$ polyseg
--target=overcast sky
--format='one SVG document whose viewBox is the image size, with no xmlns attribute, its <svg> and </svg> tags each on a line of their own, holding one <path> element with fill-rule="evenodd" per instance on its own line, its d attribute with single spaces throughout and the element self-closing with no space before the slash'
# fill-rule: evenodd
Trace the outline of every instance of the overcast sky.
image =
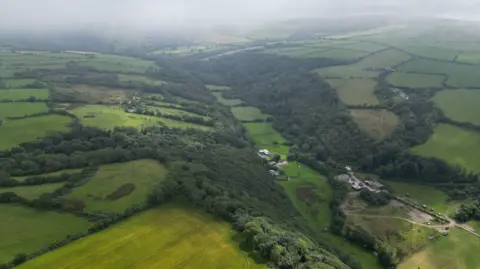
<svg viewBox="0 0 480 269">
<path fill-rule="evenodd" d="M 92 23 L 108 23 L 114 25 L 186 25 L 205 24 L 216 25 L 233 23 L 240 24 L 258 23 L 275 20 L 309 17 L 340 15 L 346 15 L 354 13 L 375 13 L 384 12 L 395 13 L 403 16 L 425 14 L 435 15 L 444 14 L 473 19 L 480 16 L 480 0 L 355 0 L 0 0 L 0 25 L 27 25 L 31 26 L 48 25 L 64 25 Z"/>
</svg>

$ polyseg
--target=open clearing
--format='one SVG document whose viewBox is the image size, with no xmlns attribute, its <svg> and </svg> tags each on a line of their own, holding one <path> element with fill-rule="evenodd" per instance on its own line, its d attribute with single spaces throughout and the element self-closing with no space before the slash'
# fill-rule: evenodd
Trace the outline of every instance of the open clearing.
<svg viewBox="0 0 480 269">
<path fill-rule="evenodd" d="M 16 255 L 20 253 L 30 253 L 39 250 L 49 244 L 65 238 L 70 234 L 75 234 L 80 232 L 84 232 L 89 228 L 89 224 L 87 220 L 67 214 L 62 214 L 51 211 L 38 211 L 25 207 L 12 205 L 0 204 L 0 264 L 9 262 Z"/>
<path fill-rule="evenodd" d="M 247 107 L 232 107 L 231 110 L 234 115 L 238 120 L 243 121 L 266 120 L 265 119 L 269 117 L 269 115 L 265 114 L 262 113 L 258 108 L 245 106 Z"/>
<path fill-rule="evenodd" d="M 405 73 L 395 72 L 390 74 L 386 77 L 386 81 L 390 84 L 394 86 L 400 87 L 415 88 L 433 88 L 431 87 L 439 88 L 443 87 L 444 75 L 419 74 L 411 73 Z"/>
<path fill-rule="evenodd" d="M 399 269 L 410 269 L 414 268 L 429 269 L 478 269 L 479 263 L 478 254 L 480 251 L 480 239 L 465 231 L 458 229 L 452 229 L 448 236 L 440 238 L 430 245 L 425 249 L 409 258 L 398 266 Z"/>
<path fill-rule="evenodd" d="M 258 264 L 244 252 L 239 249 L 238 244 L 234 239 L 235 233 L 228 223 L 219 221 L 208 215 L 190 209 L 168 205 L 142 213 L 110 228 L 72 243 L 60 249 L 46 254 L 19 267 L 20 269 L 39 268 L 158 268 L 166 269 L 183 268 L 200 269 L 204 268 L 215 269 L 231 268 L 248 269 L 266 268 L 265 265 Z"/>
<path fill-rule="evenodd" d="M 46 136 L 49 132 L 67 132 L 69 129 L 68 125 L 71 121 L 71 118 L 65 116 L 55 115 L 46 115 L 42 116 L 15 120 L 5 120 L 0 127 L 0 150 L 4 149 L 8 149 L 21 143 L 36 140 L 37 138 Z"/>
<path fill-rule="evenodd" d="M 149 85 L 154 86 L 160 86 L 166 84 L 166 82 L 165 81 L 157 80 L 144 76 L 139 75 L 123 74 L 118 74 L 118 80 L 121 82 L 134 83 L 140 83 Z"/>
<path fill-rule="evenodd" d="M 46 173 L 39 175 L 35 175 L 16 177 L 14 177 L 12 178 L 18 181 L 21 182 L 28 178 L 35 177 L 48 177 L 59 176 L 63 174 L 70 174 L 79 173 L 83 170 L 81 169 L 64 169 L 66 170 L 55 171 L 57 172 Z"/>
<path fill-rule="evenodd" d="M 201 115 L 179 109 L 168 108 L 162 107 L 149 106 L 148 108 L 154 111 L 156 111 L 162 114 L 163 115 L 172 115 L 190 117 L 194 117 L 201 118 L 205 120 L 209 120 L 212 118 L 210 117 Z"/>
<path fill-rule="evenodd" d="M 0 82 L 3 83 L 5 88 L 22 88 L 27 87 L 32 84 L 38 82 L 36 79 L 2 79 Z"/>
<path fill-rule="evenodd" d="M 277 131 L 272 128 L 272 123 L 262 122 L 254 123 L 243 123 L 244 126 L 250 134 L 255 143 L 257 147 L 266 149 L 273 153 L 281 154 L 282 159 L 286 159 L 289 150 L 288 146 L 282 144 L 288 141 L 282 137 Z"/>
<path fill-rule="evenodd" d="M 12 101 L 25 100 L 31 97 L 33 97 L 37 99 L 38 100 L 47 100 L 49 95 L 49 90 L 45 89 L 0 89 L 0 100 L 10 100 Z"/>
<path fill-rule="evenodd" d="M 393 113 L 387 110 L 383 109 L 379 110 L 367 109 L 351 109 L 350 113 L 353 119 L 358 125 L 361 130 L 373 138 L 373 139 L 380 140 L 390 135 L 395 129 L 399 121 L 398 117 Z"/>
<path fill-rule="evenodd" d="M 80 85 L 72 85 L 67 87 L 57 87 L 52 91 L 52 95 L 53 99 L 57 102 L 83 102 L 95 104 L 100 103 L 119 104 L 127 100 L 130 93 L 132 95 L 136 92 L 122 89 L 117 89 L 104 87 L 100 86 Z"/>
<path fill-rule="evenodd" d="M 460 122 L 466 122 L 478 125 L 480 125 L 480 110 L 477 108 L 480 103 L 480 90 L 445 90 L 436 94 L 432 99 L 439 108 L 444 112 L 445 116 L 455 121 Z"/>
<path fill-rule="evenodd" d="M 411 150 L 413 153 L 427 157 L 435 157 L 443 160 L 452 165 L 458 165 L 466 169 L 467 171 L 480 172 L 480 162 L 479 151 L 474 149 L 480 148 L 480 133 L 467 130 L 446 124 L 439 124 L 434 130 L 433 134 L 426 143 L 412 148 Z"/>
<path fill-rule="evenodd" d="M 341 101 L 347 105 L 376 105 L 380 103 L 374 93 L 375 87 L 377 83 L 371 79 L 328 79 L 327 82 L 336 90 Z"/>
<path fill-rule="evenodd" d="M 230 90 L 230 87 L 228 86 L 212 85 L 206 85 L 207 88 L 212 91 L 219 91 Z"/>
<path fill-rule="evenodd" d="M 97 70 L 110 72 L 129 73 L 135 73 L 142 74 L 146 72 L 150 68 L 159 68 L 153 61 L 149 61 L 140 59 L 123 56 L 103 54 L 88 57 L 90 56 L 82 56 L 88 59 L 87 61 L 78 62 L 78 66 L 91 67 Z"/>
<path fill-rule="evenodd" d="M 262 51 L 263 53 L 274 54 L 281 56 L 285 56 L 293 58 L 303 59 L 318 58 L 326 58 L 342 60 L 354 60 L 368 55 L 368 52 L 342 48 L 338 47 L 320 47 L 313 45 L 312 46 L 306 45 L 296 46 L 279 48 L 275 48 L 267 49 Z"/>
<path fill-rule="evenodd" d="M 40 102 L 36 102 L 32 103 L 28 102 L 17 102 L 13 103 L 0 103 L 0 119 L 10 117 L 20 117 L 39 113 L 48 112 L 48 108 L 46 103 Z"/>
<path fill-rule="evenodd" d="M 7 188 L 0 188 L 0 193 L 10 192 L 14 192 L 15 193 L 19 196 L 29 200 L 32 200 L 38 198 L 42 194 L 51 193 L 63 186 L 65 183 L 63 182 L 59 182 L 61 183 L 56 183 L 46 184 L 31 186 L 22 186 Z"/>
<path fill-rule="evenodd" d="M 471 64 L 480 65 L 480 52 L 463 52 L 459 54 L 456 60 L 458 62 L 463 63 L 467 63 Z"/>
<path fill-rule="evenodd" d="M 154 160 L 140 160 L 130 162 L 106 165 L 102 165 L 94 177 L 89 180 L 86 184 L 76 188 L 73 191 L 68 197 L 68 200 L 81 201 L 84 206 L 83 212 L 102 211 L 111 211 L 121 213 L 133 205 L 143 204 L 146 200 L 148 194 L 155 184 L 163 180 L 167 172 L 166 168 Z"/>
<path fill-rule="evenodd" d="M 445 48 L 438 47 L 432 46 L 406 46 L 408 47 L 403 47 L 403 49 L 413 54 L 428 58 L 438 59 L 440 60 L 453 61 L 456 57 L 458 55 L 458 51 L 453 50 Z"/>
<path fill-rule="evenodd" d="M 229 106 L 235 106 L 243 104 L 243 101 L 240 99 L 227 99 L 223 97 L 221 92 L 212 92 L 212 93 L 222 105 Z"/>
</svg>

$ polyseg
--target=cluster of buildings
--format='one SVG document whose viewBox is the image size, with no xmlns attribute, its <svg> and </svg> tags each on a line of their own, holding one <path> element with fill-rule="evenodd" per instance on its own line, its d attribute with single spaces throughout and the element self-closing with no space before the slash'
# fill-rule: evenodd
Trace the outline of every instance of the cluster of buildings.
<svg viewBox="0 0 480 269">
<path fill-rule="evenodd" d="M 407 101 L 411 98 L 400 89 L 396 88 L 391 88 L 391 90 L 399 96 L 402 100 Z"/>
<path fill-rule="evenodd" d="M 270 159 L 270 158 L 272 154 L 269 150 L 265 149 L 260 149 L 257 154 L 263 159 L 268 160 L 270 160 L 269 163 L 270 167 L 271 166 L 276 168 L 274 169 L 269 170 L 269 173 L 273 176 L 277 177 L 281 175 L 279 170 L 281 166 L 286 165 L 289 163 L 286 161 L 279 160 L 278 162 Z"/>
<path fill-rule="evenodd" d="M 372 192 L 377 193 L 384 192 L 388 192 L 383 184 L 373 180 L 366 180 L 364 181 L 360 179 L 355 175 L 350 166 L 346 166 L 345 169 L 347 173 L 336 176 L 335 179 L 339 180 L 340 181 L 348 182 L 348 183 L 354 190 L 359 191 L 363 189 L 367 189 Z"/>
</svg>

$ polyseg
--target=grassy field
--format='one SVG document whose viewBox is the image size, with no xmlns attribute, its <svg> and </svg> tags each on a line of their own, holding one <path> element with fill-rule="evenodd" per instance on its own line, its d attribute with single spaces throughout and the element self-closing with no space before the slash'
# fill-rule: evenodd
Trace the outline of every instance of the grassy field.
<svg viewBox="0 0 480 269">
<path fill-rule="evenodd" d="M 447 83 L 450 86 L 460 88 L 480 88 L 480 76 L 478 76 L 480 70 L 480 66 L 465 65 L 456 63 L 442 62 L 433 60 L 423 59 L 416 59 L 406 63 L 400 67 L 400 71 L 417 73 L 436 74 L 444 74 L 448 76 Z"/>
<path fill-rule="evenodd" d="M 206 85 L 207 88 L 212 91 L 219 91 L 230 90 L 230 87 L 228 86 L 212 85 Z"/>
<path fill-rule="evenodd" d="M 463 52 L 459 54 L 457 60 L 455 61 L 462 63 L 466 63 L 480 65 L 480 52 Z"/>
<path fill-rule="evenodd" d="M 266 268 L 266 265 L 258 264 L 244 252 L 239 249 L 238 243 L 234 240 L 235 234 L 230 225 L 194 210 L 187 208 L 166 205 L 159 208 L 150 210 L 103 231 L 80 240 L 26 263 L 18 268 L 22 269 L 39 268 L 142 268 L 160 268 L 165 269 L 184 268 L 199 269 L 203 268 L 216 269 L 229 268 L 234 269 L 255 269 Z"/>
<path fill-rule="evenodd" d="M 289 150 L 288 146 L 282 144 L 288 141 L 282 137 L 277 131 L 272 128 L 272 123 L 263 122 L 255 123 L 243 123 L 244 126 L 250 134 L 255 143 L 257 147 L 266 149 L 273 153 L 277 153 L 281 155 L 282 159 L 286 159 Z"/>
<path fill-rule="evenodd" d="M 0 108 L 0 119 L 10 117 L 20 117 L 44 112 L 48 112 L 48 108 L 46 104 L 47 103 L 34 102 L 36 103 L 24 102 L 18 102 L 14 103 L 1 103 Z"/>
<path fill-rule="evenodd" d="M 456 57 L 458 55 L 458 51 L 453 50 L 439 47 L 431 46 L 409 46 L 402 48 L 409 52 L 413 54 L 428 58 L 438 59 L 440 60 L 453 61 Z"/>
<path fill-rule="evenodd" d="M 16 101 L 21 100 L 25 100 L 31 97 L 35 97 L 36 99 L 43 100 L 47 100 L 49 96 L 49 90 L 45 89 L 0 89 L 0 100 L 11 100 Z"/>
<path fill-rule="evenodd" d="M 212 93 L 222 105 L 229 106 L 236 106 L 241 104 L 244 102 L 240 99 L 227 99 L 223 97 L 221 92 L 212 92 Z"/>
<path fill-rule="evenodd" d="M 153 61 L 149 61 L 141 59 L 115 55 L 99 54 L 101 55 L 96 55 L 86 61 L 78 62 L 78 66 L 91 67 L 101 71 L 113 72 L 124 73 L 135 73 L 142 74 L 146 72 L 148 68 L 159 68 Z"/>
<path fill-rule="evenodd" d="M 38 81 L 35 79 L 2 79 L 1 82 L 4 83 L 5 88 L 23 88 L 27 86 L 36 82 Z"/>
<path fill-rule="evenodd" d="M 62 182 L 60 183 L 44 184 L 36 186 L 23 186 L 7 188 L 0 188 L 0 193 L 10 192 L 14 192 L 15 193 L 19 196 L 29 200 L 32 200 L 38 198 L 41 194 L 50 193 L 51 193 L 63 186 L 66 183 Z"/>
<path fill-rule="evenodd" d="M 411 183 L 413 182 L 390 181 L 385 181 L 381 181 L 384 183 L 393 191 L 393 193 L 397 196 L 403 197 L 404 199 L 411 200 L 416 203 L 420 205 L 427 205 L 428 208 L 433 208 L 436 212 L 448 215 L 455 213 L 456 207 L 458 203 L 453 201 L 449 201 L 449 196 L 442 191 L 431 186 L 419 184 Z M 406 196 L 407 193 L 410 196 Z"/>
<path fill-rule="evenodd" d="M 366 56 L 369 52 L 348 49 L 344 48 L 310 46 L 306 45 L 301 45 L 299 46 L 289 47 L 268 49 L 261 51 L 264 53 L 271 54 L 275 54 L 281 56 L 285 56 L 293 58 L 303 59 L 318 58 L 326 58 L 342 60 L 352 60 Z"/>
<path fill-rule="evenodd" d="M 355 109 L 354 109 L 351 109 L 350 112 L 353 119 L 358 125 L 361 130 L 373 138 L 373 139 L 380 140 L 390 135 L 395 129 L 399 121 L 398 117 L 393 113 L 387 110 L 382 109 L 382 110 Z"/>
<path fill-rule="evenodd" d="M 139 160 L 130 162 L 106 165 L 100 166 L 99 170 L 94 177 L 84 185 L 76 188 L 73 191 L 68 197 L 69 200 L 81 201 L 83 203 L 85 212 L 100 211 L 111 211 L 120 213 L 123 212 L 134 204 L 143 204 L 149 192 L 154 185 L 164 179 L 167 172 L 166 168 L 154 160 Z"/>
<path fill-rule="evenodd" d="M 473 124 L 480 125 L 480 110 L 478 110 L 478 105 L 480 101 L 480 90 L 445 90 L 436 94 L 433 98 L 433 100 L 438 107 L 444 112 L 445 116 L 455 121 L 462 122 L 468 122 Z"/>
<path fill-rule="evenodd" d="M 127 100 L 129 95 L 133 95 L 136 91 L 131 91 L 120 89 L 109 88 L 101 86 L 79 85 L 70 85 L 67 87 L 61 87 L 55 88 L 52 92 L 52 96 L 55 101 L 60 102 L 75 102 L 90 103 L 95 104 L 100 103 L 119 104 Z"/>
<path fill-rule="evenodd" d="M 387 47 L 375 43 L 365 42 L 358 42 L 356 43 L 342 45 L 341 48 L 354 50 L 358 51 L 362 51 L 366 52 L 371 53 L 382 50 L 386 49 Z"/>
<path fill-rule="evenodd" d="M 78 173 L 82 171 L 82 169 L 67 169 L 63 170 L 49 173 L 45 173 L 40 175 L 34 175 L 37 176 L 48 177 L 59 176 L 65 173 L 65 174 L 69 174 Z M 22 176 L 20 177 L 13 177 L 13 179 L 14 179 L 21 182 L 28 178 L 33 177 L 35 176 Z"/>
<path fill-rule="evenodd" d="M 42 116 L 17 120 L 6 120 L 0 127 L 0 149 L 8 149 L 21 143 L 36 140 L 37 138 L 46 136 L 49 132 L 66 132 L 69 130 L 68 125 L 71 121 L 71 118 L 65 116 L 55 115 L 46 115 Z"/>
<path fill-rule="evenodd" d="M 122 82 L 130 83 L 134 82 L 141 83 L 153 86 L 160 86 L 166 84 L 166 82 L 165 81 L 157 80 L 144 76 L 140 75 L 122 74 L 117 74 L 118 78 L 119 81 Z"/>
<path fill-rule="evenodd" d="M 419 74 L 411 73 L 405 73 L 395 72 L 390 74 L 386 77 L 386 81 L 390 84 L 394 86 L 402 87 L 415 88 L 429 88 L 434 87 L 439 88 L 443 87 L 444 75 Z"/>
<path fill-rule="evenodd" d="M 232 107 L 231 110 L 234 115 L 238 120 L 243 121 L 252 121 L 258 119 L 265 119 L 270 116 L 266 114 L 264 114 L 257 108 L 253 107 Z"/>
<path fill-rule="evenodd" d="M 203 118 L 205 120 L 210 120 L 211 118 L 212 117 L 204 116 L 190 112 L 185 111 L 183 110 L 170 108 L 160 107 L 154 107 L 150 106 L 148 108 L 154 111 L 160 112 L 161 114 L 168 115 L 184 116 L 191 117 Z"/>
<path fill-rule="evenodd" d="M 374 93 L 375 88 L 377 84 L 375 80 L 369 79 L 328 79 L 327 81 L 337 92 L 339 97 L 342 102 L 348 105 L 361 105 L 365 104 L 370 105 L 375 105 L 379 104 L 379 100 L 377 98 Z"/>
<path fill-rule="evenodd" d="M 39 250 L 49 244 L 67 237 L 67 235 L 86 231 L 90 225 L 87 220 L 67 214 L 62 214 L 51 211 L 38 211 L 24 207 L 12 205 L 0 204 L 0 263 L 7 263 L 16 255 L 20 253 L 29 253 Z"/>
<path fill-rule="evenodd" d="M 429 269 L 479 269 L 478 254 L 480 251 L 480 239 L 463 230 L 455 229 L 450 231 L 449 235 L 446 237 L 442 237 L 421 252 L 417 253 L 402 263 L 397 267 L 400 269 L 410 269 L 414 268 Z"/>
<path fill-rule="evenodd" d="M 411 151 L 416 154 L 428 157 L 435 157 L 443 160 L 453 165 L 458 165 L 466 169 L 467 171 L 480 172 L 480 160 L 478 151 L 474 150 L 480 148 L 480 134 L 477 132 L 465 130 L 457 127 L 445 124 L 439 124 L 435 129 L 433 134 L 426 143 L 412 148 Z"/>
</svg>

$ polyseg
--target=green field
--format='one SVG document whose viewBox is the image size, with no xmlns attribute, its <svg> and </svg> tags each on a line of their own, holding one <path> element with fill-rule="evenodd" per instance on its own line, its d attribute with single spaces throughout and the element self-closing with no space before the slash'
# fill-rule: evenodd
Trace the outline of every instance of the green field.
<svg viewBox="0 0 480 269">
<path fill-rule="evenodd" d="M 161 107 L 157 107 L 149 106 L 148 109 L 151 110 L 156 111 L 164 115 L 173 115 L 180 116 L 193 117 L 202 118 L 205 120 L 209 120 L 212 118 L 210 117 L 201 115 L 190 112 L 184 111 L 184 110 L 169 108 Z"/>
<path fill-rule="evenodd" d="M 445 116 L 455 121 L 460 122 L 468 122 L 473 124 L 480 125 L 480 110 L 478 110 L 478 106 L 480 103 L 480 90 L 445 90 L 436 94 L 432 99 L 439 108 L 444 112 Z"/>
<path fill-rule="evenodd" d="M 394 86 L 412 88 L 430 88 L 434 87 L 439 88 L 443 87 L 444 75 L 419 74 L 411 73 L 405 73 L 395 72 L 390 74 L 386 77 L 386 81 L 390 84 Z"/>
<path fill-rule="evenodd" d="M 24 186 L 5 188 L 0 188 L 0 193 L 10 192 L 14 192 L 15 193 L 19 196 L 24 198 L 28 200 L 32 200 L 38 198 L 42 194 L 51 193 L 58 189 L 64 185 L 64 181 L 59 183 L 43 184 L 42 185 L 34 186 Z"/>
<path fill-rule="evenodd" d="M 46 103 L 35 102 L 36 103 L 24 102 L 18 102 L 14 103 L 0 103 L 0 119 L 10 117 L 20 117 L 39 113 L 48 112 L 48 108 Z"/>
<path fill-rule="evenodd" d="M 222 105 L 229 106 L 236 106 L 244 103 L 243 102 L 241 99 L 227 99 L 223 97 L 221 92 L 212 92 L 212 93 Z"/>
<path fill-rule="evenodd" d="M 148 68 L 158 69 L 159 67 L 152 61 L 143 60 L 141 59 L 115 55 L 99 54 L 101 55 L 96 55 L 86 61 L 78 62 L 78 66 L 91 67 L 101 71 L 113 72 L 126 73 L 135 73 L 142 74 L 146 72 Z"/>
<path fill-rule="evenodd" d="M 127 101 L 130 95 L 132 95 L 137 92 L 123 89 L 111 88 L 101 86 L 81 85 L 72 85 L 55 87 L 52 91 L 51 95 L 53 100 L 57 102 L 71 102 L 88 103 L 95 104 L 99 103 L 104 104 L 106 103 L 111 104 L 120 104 Z"/>
<path fill-rule="evenodd" d="M 78 173 L 82 171 L 82 169 L 64 169 L 66 170 L 55 171 L 57 172 L 46 173 L 39 175 L 24 176 L 18 177 L 13 177 L 13 179 L 14 179 L 21 182 L 28 178 L 35 177 L 48 177 L 59 176 L 65 173 L 65 174 L 69 174 Z"/>
<path fill-rule="evenodd" d="M 135 204 L 139 205 L 145 203 L 148 194 L 155 184 L 163 180 L 167 172 L 166 168 L 154 160 L 139 160 L 130 162 L 106 165 L 100 166 L 99 170 L 93 178 L 89 180 L 86 184 L 76 188 L 73 191 L 67 198 L 70 200 L 81 201 L 84 206 L 83 211 L 87 212 L 98 211 L 111 211 L 121 213 Z"/>
<path fill-rule="evenodd" d="M 442 237 L 430 245 L 425 249 L 409 258 L 398 266 L 399 269 L 413 269 L 417 268 L 426 269 L 479 269 L 478 254 L 480 251 L 480 239 L 477 237 L 465 231 L 458 229 L 450 230 L 448 237 Z"/>
<path fill-rule="evenodd" d="M 157 80 L 144 76 L 139 75 L 123 74 L 117 74 L 118 78 L 119 81 L 122 82 L 133 83 L 131 82 L 141 83 L 153 86 L 160 86 L 166 84 L 166 82 L 165 81 Z"/>
<path fill-rule="evenodd" d="M 434 129 L 434 133 L 426 143 L 412 148 L 411 150 L 413 153 L 427 157 L 435 157 L 443 160 L 452 165 L 458 165 L 466 169 L 467 171 L 480 172 L 480 162 L 479 153 L 476 149 L 480 148 L 480 135 L 478 132 L 470 131 L 446 124 L 440 124 Z"/>
<path fill-rule="evenodd" d="M 69 130 L 68 125 L 71 121 L 71 118 L 65 116 L 55 115 L 46 115 L 43 116 L 28 118 L 17 120 L 5 120 L 0 127 L 0 149 L 8 149 L 21 143 L 36 140 L 37 138 L 46 136 L 49 132 L 66 132 Z"/>
<path fill-rule="evenodd" d="M 228 86 L 212 85 L 206 85 L 207 88 L 212 91 L 219 91 L 230 90 L 230 87 Z"/>
<path fill-rule="evenodd" d="M 125 126 L 138 128 L 159 124 L 163 124 L 172 128 L 194 128 L 206 130 L 210 128 L 200 125 L 158 117 L 130 113 L 126 113 L 121 107 L 117 106 L 89 105 L 73 108 L 70 112 L 80 118 L 81 122 L 85 125 L 105 129 L 112 129 L 117 126 Z"/>
<path fill-rule="evenodd" d="M 272 123 L 262 122 L 254 123 L 245 123 L 243 124 L 251 136 L 255 143 L 257 147 L 269 150 L 270 152 L 280 154 L 282 159 L 286 159 L 289 151 L 289 147 L 282 144 L 288 141 L 280 135 L 277 131 L 272 128 Z"/>
<path fill-rule="evenodd" d="M 462 63 L 467 63 L 471 64 L 480 65 L 480 52 L 463 52 L 459 54 L 457 60 L 455 61 Z"/>
<path fill-rule="evenodd" d="M 38 268 L 153 268 L 172 269 L 176 268 L 197 269 L 207 268 L 212 269 L 222 269 L 226 268 L 237 269 L 255 269 L 266 268 L 266 265 L 258 264 L 244 252 L 239 249 L 238 244 L 234 239 L 235 233 L 229 224 L 215 219 L 209 216 L 187 208 L 165 205 L 161 207 L 150 210 L 127 220 L 108 229 L 87 237 L 26 263 L 18 268 L 23 269 Z"/>
<path fill-rule="evenodd" d="M 458 51 L 453 50 L 439 47 L 431 46 L 406 46 L 408 47 L 403 47 L 403 49 L 413 54 L 421 56 L 428 58 L 430 58 L 449 61 L 453 61 L 456 57 L 458 55 Z"/>
<path fill-rule="evenodd" d="M 261 51 L 264 53 L 271 54 L 275 54 L 281 56 L 285 56 L 293 58 L 303 59 L 318 58 L 326 58 L 342 60 L 352 60 L 366 56 L 368 52 L 354 50 L 341 48 L 340 47 L 336 48 L 321 47 L 313 46 L 301 45 L 301 46 L 278 48 L 268 49 Z"/>
<path fill-rule="evenodd" d="M 341 48 L 354 50 L 358 51 L 362 51 L 366 52 L 371 53 L 382 50 L 386 49 L 387 47 L 375 43 L 365 42 L 358 42 L 356 43 L 355 43 L 343 45 L 340 46 Z"/>
<path fill-rule="evenodd" d="M 39 100 L 47 100 L 49 96 L 49 90 L 45 89 L 0 89 L 0 100 L 13 100 L 11 101 L 25 100 L 31 97 L 34 97 Z"/>
<path fill-rule="evenodd" d="M 447 85 L 454 87 L 461 88 L 480 88 L 480 76 L 477 75 L 480 73 L 480 66 L 476 66 L 468 65 L 424 59 L 415 59 L 402 65 L 398 70 L 405 72 L 421 73 L 432 74 L 444 74 L 448 76 Z"/>
<path fill-rule="evenodd" d="M 380 140 L 390 135 L 396 128 L 399 121 L 398 117 L 393 113 L 387 110 L 383 109 L 379 110 L 367 109 L 351 109 L 350 113 L 354 121 L 356 122 L 360 129 L 371 137 L 376 140 Z"/>
<path fill-rule="evenodd" d="M 380 103 L 374 93 L 377 82 L 371 79 L 328 79 L 327 81 L 337 92 L 339 97 L 342 102 L 348 105 L 377 105 Z"/>
<path fill-rule="evenodd" d="M 262 113 L 258 108 L 252 107 L 232 107 L 231 110 L 234 115 L 238 120 L 243 121 L 251 121 L 259 119 L 263 120 L 269 117 L 269 115 L 265 114 Z"/>
<path fill-rule="evenodd" d="M 4 87 L 7 88 L 23 88 L 27 86 L 36 82 L 38 81 L 35 79 L 3 79 L 1 80 L 0 81 L 2 83 L 4 83 Z"/>
<path fill-rule="evenodd" d="M 51 211 L 40 211 L 20 206 L 0 204 L 0 264 L 6 263 L 12 260 L 14 256 L 20 253 L 29 253 L 37 251 L 58 240 L 62 240 L 69 235 L 87 231 L 89 224 L 87 220 L 67 214 L 62 214 Z"/>
</svg>

